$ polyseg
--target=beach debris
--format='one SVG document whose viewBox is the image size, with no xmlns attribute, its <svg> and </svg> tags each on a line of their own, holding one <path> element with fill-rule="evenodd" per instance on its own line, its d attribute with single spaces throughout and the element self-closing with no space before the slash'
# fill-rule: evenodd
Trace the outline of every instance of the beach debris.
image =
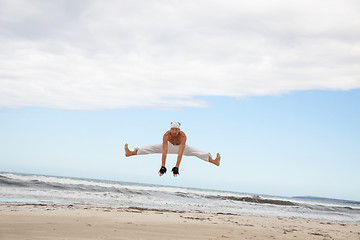
<svg viewBox="0 0 360 240">
<path fill-rule="evenodd" d="M 313 232 L 308 234 L 316 236 L 321 236 L 327 238 L 333 239 L 330 235 L 326 233 L 317 232 Z"/>
<path fill-rule="evenodd" d="M 297 229 L 293 228 L 291 229 L 283 229 L 285 235 L 286 234 L 289 232 L 293 232 L 298 231 Z"/>
<path fill-rule="evenodd" d="M 206 220 L 212 220 L 209 218 L 205 218 L 195 217 L 181 216 L 183 215 L 179 216 L 186 219 L 197 220 L 203 221 Z"/>
</svg>

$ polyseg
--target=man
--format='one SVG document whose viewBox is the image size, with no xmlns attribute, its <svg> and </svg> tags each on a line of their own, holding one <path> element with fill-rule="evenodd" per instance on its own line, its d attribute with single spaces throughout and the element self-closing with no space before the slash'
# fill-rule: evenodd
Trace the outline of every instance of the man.
<svg viewBox="0 0 360 240">
<path fill-rule="evenodd" d="M 212 158 L 210 153 L 202 151 L 190 146 L 186 145 L 187 138 L 184 132 L 180 130 L 180 122 L 171 122 L 170 126 L 170 130 L 165 133 L 163 137 L 163 143 L 161 144 L 150 145 L 139 148 L 135 148 L 134 151 L 130 151 L 127 144 L 125 144 L 125 156 L 127 157 L 135 155 L 141 155 L 157 153 L 162 153 L 162 166 L 159 172 L 159 177 L 166 173 L 167 170 L 165 166 L 167 154 L 178 154 L 177 159 L 176 166 L 172 170 L 174 177 L 180 174 L 178 170 L 183 156 L 195 156 L 203 160 L 211 163 L 217 166 L 221 165 L 220 164 L 220 154 L 218 153 L 215 159 Z"/>
</svg>

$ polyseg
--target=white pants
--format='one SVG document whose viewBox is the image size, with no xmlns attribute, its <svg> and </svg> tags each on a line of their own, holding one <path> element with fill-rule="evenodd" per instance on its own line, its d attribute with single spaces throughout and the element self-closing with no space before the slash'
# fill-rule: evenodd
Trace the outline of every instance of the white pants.
<svg viewBox="0 0 360 240">
<path fill-rule="evenodd" d="M 186 145 L 183 154 L 185 156 L 194 156 L 208 162 L 211 155 L 210 153 L 202 151 L 193 147 Z M 137 153 L 139 155 L 153 154 L 158 153 L 162 153 L 162 144 L 156 144 L 152 145 L 149 145 L 138 148 L 135 148 L 135 150 L 138 150 Z M 169 142 L 168 143 L 168 154 L 178 154 L 179 148 L 180 145 L 174 145 Z"/>
</svg>

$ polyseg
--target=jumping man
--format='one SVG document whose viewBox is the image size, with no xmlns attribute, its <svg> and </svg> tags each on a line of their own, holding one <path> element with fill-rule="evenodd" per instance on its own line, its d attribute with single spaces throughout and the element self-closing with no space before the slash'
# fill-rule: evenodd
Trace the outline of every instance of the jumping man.
<svg viewBox="0 0 360 240">
<path fill-rule="evenodd" d="M 179 174 L 179 168 L 183 155 L 188 156 L 195 156 L 203 160 L 211 163 L 217 166 L 221 165 L 220 164 L 220 154 L 218 153 L 215 159 L 212 158 L 210 153 L 202 151 L 190 146 L 186 145 L 186 140 L 187 138 L 184 132 L 180 130 L 180 122 L 171 122 L 170 126 L 170 130 L 165 133 L 163 137 L 163 143 L 161 144 L 150 145 L 139 148 L 135 148 L 134 151 L 130 151 L 127 144 L 125 144 L 125 156 L 127 157 L 135 155 L 142 155 L 158 153 L 162 153 L 162 166 L 159 172 L 159 177 L 166 173 L 167 170 L 165 166 L 167 154 L 178 154 L 176 165 L 172 170 L 174 178 Z"/>
</svg>

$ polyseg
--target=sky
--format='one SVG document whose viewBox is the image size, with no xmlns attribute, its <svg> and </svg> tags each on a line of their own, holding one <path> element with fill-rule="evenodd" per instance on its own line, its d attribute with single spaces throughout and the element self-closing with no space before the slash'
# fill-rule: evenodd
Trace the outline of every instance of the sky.
<svg viewBox="0 0 360 240">
<path fill-rule="evenodd" d="M 225 1 L 93 1 L 0 0 L 0 171 L 92 178 L 232 191 L 283 196 L 307 195 L 355 200 L 360 200 L 360 162 L 360 110 L 360 2 L 356 0 L 292 1 L 279 0 Z M 136 156 L 125 159 L 123 147 L 126 142 L 132 148 L 150 144 L 161 143 L 163 134 L 169 129 L 171 121 L 179 121 L 188 138 L 187 144 L 222 156 L 220 168 L 194 157 L 184 157 L 180 167 L 180 177 L 174 178 L 170 173 L 160 178 L 157 173 L 161 165 L 161 155 Z M 168 155 L 167 168 L 171 169 L 176 161 L 176 155 Z"/>
</svg>

